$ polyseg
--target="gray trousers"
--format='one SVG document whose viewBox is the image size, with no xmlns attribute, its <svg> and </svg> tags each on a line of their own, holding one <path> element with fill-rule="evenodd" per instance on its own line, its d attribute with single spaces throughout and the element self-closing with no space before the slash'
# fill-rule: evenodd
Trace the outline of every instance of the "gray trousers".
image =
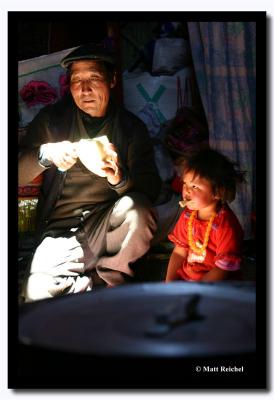
<svg viewBox="0 0 274 400">
<path fill-rule="evenodd" d="M 155 214 L 144 196 L 138 193 L 132 193 L 121 198 L 116 202 L 109 216 L 107 227 L 104 237 L 104 249 L 97 252 L 98 256 L 93 259 L 93 266 L 89 262 L 77 237 L 77 228 L 70 229 L 70 235 L 55 237 L 45 237 L 35 251 L 30 268 L 30 273 L 25 286 L 24 301 L 29 302 L 54 296 L 91 290 L 94 282 L 100 282 L 108 286 L 114 286 L 123 282 L 133 274 L 130 265 L 145 254 L 148 250 L 152 239 L 157 228 Z"/>
</svg>

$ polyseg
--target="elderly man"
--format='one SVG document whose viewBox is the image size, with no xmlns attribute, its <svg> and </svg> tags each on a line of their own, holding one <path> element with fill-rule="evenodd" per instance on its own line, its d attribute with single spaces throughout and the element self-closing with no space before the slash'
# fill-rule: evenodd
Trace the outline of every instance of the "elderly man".
<svg viewBox="0 0 274 400">
<path fill-rule="evenodd" d="M 108 286 L 113 286 L 125 282 L 133 275 L 132 264 L 147 252 L 157 226 L 152 206 L 161 189 L 161 182 L 154 161 L 153 148 L 145 126 L 137 117 L 115 103 L 110 94 L 116 83 L 114 60 L 113 55 L 102 46 L 92 44 L 79 47 L 66 56 L 61 62 L 62 66 L 67 69 L 70 83 L 70 95 L 58 103 L 48 106 L 41 110 L 30 124 L 26 135 L 21 144 L 19 159 L 19 185 L 26 185 L 42 172 L 44 176 L 37 211 L 37 225 L 38 241 L 30 267 L 29 275 L 25 287 L 25 300 L 31 301 L 63 294 L 87 291 L 100 282 Z M 104 145 L 105 158 L 98 166 L 99 172 L 91 172 L 79 159 L 79 140 L 106 136 L 108 140 Z M 90 161 L 94 155 L 90 154 Z"/>
</svg>

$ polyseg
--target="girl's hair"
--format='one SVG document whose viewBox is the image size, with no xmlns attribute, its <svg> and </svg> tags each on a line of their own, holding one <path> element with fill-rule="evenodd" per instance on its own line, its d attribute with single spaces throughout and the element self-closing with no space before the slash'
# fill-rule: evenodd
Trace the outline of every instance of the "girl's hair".
<svg viewBox="0 0 274 400">
<path fill-rule="evenodd" d="M 236 187 L 237 183 L 245 182 L 244 176 L 245 172 L 236 169 L 237 164 L 231 161 L 225 156 L 219 152 L 210 148 L 206 148 L 190 154 L 184 158 L 182 162 L 183 174 L 190 171 L 193 171 L 195 176 L 198 176 L 207 180 L 211 183 L 214 194 L 218 194 L 223 201 L 231 202 L 235 199 L 236 193 Z"/>
</svg>

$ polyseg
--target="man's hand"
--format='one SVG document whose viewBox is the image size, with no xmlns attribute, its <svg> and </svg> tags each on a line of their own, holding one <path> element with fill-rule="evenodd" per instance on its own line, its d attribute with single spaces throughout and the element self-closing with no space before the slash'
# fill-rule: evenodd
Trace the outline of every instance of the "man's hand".
<svg viewBox="0 0 274 400">
<path fill-rule="evenodd" d="M 120 183 L 122 179 L 122 171 L 120 166 L 120 162 L 116 147 L 111 143 L 108 143 L 110 144 L 104 146 L 104 149 L 106 153 L 106 155 L 102 169 L 105 173 L 108 181 L 111 185 L 116 185 Z"/>
<path fill-rule="evenodd" d="M 41 146 L 42 155 L 44 159 L 48 160 L 57 166 L 59 170 L 64 171 L 69 169 L 76 163 L 78 155 L 77 152 L 77 143 L 72 143 L 69 141 L 61 141 L 63 142 L 52 143 L 48 143 Z"/>
</svg>

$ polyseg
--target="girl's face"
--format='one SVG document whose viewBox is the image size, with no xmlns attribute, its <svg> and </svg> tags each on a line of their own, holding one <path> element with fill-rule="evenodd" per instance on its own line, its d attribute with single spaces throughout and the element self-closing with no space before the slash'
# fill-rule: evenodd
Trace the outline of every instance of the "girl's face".
<svg viewBox="0 0 274 400">
<path fill-rule="evenodd" d="M 219 199 L 219 197 L 214 194 L 211 184 L 207 179 L 202 178 L 197 175 L 195 176 L 193 171 L 187 171 L 183 176 L 183 181 L 182 196 L 184 200 L 188 201 L 187 207 L 192 210 L 215 210 Z"/>
</svg>

